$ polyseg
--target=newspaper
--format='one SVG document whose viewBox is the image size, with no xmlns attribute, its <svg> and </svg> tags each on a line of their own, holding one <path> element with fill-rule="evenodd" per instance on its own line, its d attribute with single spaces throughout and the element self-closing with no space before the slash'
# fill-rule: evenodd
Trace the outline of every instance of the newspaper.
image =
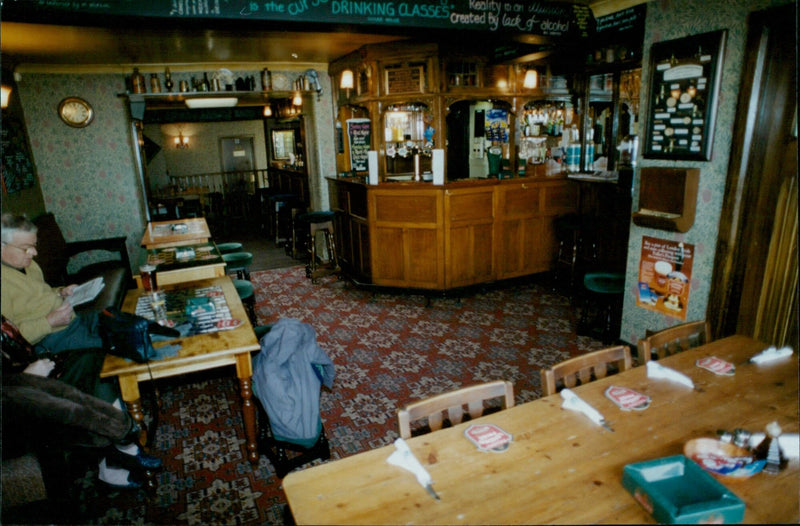
<svg viewBox="0 0 800 526">
<path fill-rule="evenodd" d="M 93 300 L 100 292 L 104 287 L 104 282 L 102 277 L 97 277 L 78 286 L 74 289 L 73 293 L 65 298 L 73 307 Z"/>
</svg>

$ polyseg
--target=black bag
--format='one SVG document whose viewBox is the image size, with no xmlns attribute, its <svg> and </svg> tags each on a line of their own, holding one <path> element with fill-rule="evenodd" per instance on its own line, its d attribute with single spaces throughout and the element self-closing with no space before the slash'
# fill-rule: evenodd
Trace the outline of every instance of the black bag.
<svg viewBox="0 0 800 526">
<path fill-rule="evenodd" d="M 122 312 L 115 308 L 109 307 L 101 312 L 98 317 L 99 323 L 99 332 L 104 344 L 106 351 L 110 354 L 131 360 L 141 364 L 156 356 L 150 337 L 149 327 L 152 322 L 146 318 L 133 314 Z"/>
</svg>

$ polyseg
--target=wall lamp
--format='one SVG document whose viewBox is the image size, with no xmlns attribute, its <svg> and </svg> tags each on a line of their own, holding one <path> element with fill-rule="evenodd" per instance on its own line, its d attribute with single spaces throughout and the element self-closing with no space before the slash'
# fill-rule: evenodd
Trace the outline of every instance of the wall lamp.
<svg viewBox="0 0 800 526">
<path fill-rule="evenodd" d="M 272 107 L 271 109 L 271 104 L 267 103 L 264 107 L 263 112 L 263 116 L 266 117 L 271 117 L 273 114 Z"/>
<path fill-rule="evenodd" d="M 292 99 L 292 105 L 295 106 L 302 106 L 303 101 L 300 92 L 295 92 Z"/>
<path fill-rule="evenodd" d="M 538 87 L 538 73 L 536 69 L 528 69 L 525 74 L 523 85 L 524 89 L 534 89 Z"/>
<path fill-rule="evenodd" d="M 341 72 L 340 87 L 341 89 L 345 89 L 348 100 L 350 96 L 350 90 L 354 88 L 354 76 L 353 71 L 349 69 L 346 69 Z"/>
<path fill-rule="evenodd" d="M 179 131 L 179 135 L 174 138 L 175 147 L 179 149 L 185 149 L 189 147 L 189 138 L 182 135 L 182 131 Z"/>
<path fill-rule="evenodd" d="M 0 106 L 4 109 L 8 108 L 9 103 L 10 95 L 12 91 L 11 87 L 6 85 L 2 85 L 1 90 L 2 94 Z"/>
</svg>

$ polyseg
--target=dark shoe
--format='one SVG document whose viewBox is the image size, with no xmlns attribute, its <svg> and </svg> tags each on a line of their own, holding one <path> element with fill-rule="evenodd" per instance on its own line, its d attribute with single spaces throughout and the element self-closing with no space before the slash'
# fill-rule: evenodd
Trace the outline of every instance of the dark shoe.
<svg viewBox="0 0 800 526">
<path fill-rule="evenodd" d="M 145 454 L 140 446 L 136 455 L 130 455 L 118 450 L 115 446 L 108 447 L 108 452 L 106 457 L 109 467 L 120 467 L 133 472 L 141 469 L 150 470 L 158 470 L 164 465 L 160 458 L 150 455 Z"/>
</svg>

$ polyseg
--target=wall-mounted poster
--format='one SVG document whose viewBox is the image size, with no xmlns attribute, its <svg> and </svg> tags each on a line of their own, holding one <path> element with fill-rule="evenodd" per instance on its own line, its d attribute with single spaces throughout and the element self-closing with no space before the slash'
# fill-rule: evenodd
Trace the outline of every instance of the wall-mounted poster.
<svg viewBox="0 0 800 526">
<path fill-rule="evenodd" d="M 650 74 L 650 100 L 646 129 L 646 137 L 644 147 L 644 158 L 710 161 L 724 47 L 727 31 L 721 30 L 653 44 L 651 49 Z"/>
<path fill-rule="evenodd" d="M 681 242 L 660 239 L 644 236 L 642 240 L 642 246 L 638 284 L 637 306 L 671 316 L 685 321 L 688 305 L 694 249 L 694 245 Z"/>
<path fill-rule="evenodd" d="M 350 152 L 351 170 L 356 171 L 368 171 L 368 152 L 370 149 L 371 137 L 371 123 L 370 119 L 349 119 L 346 121 Z"/>
</svg>

